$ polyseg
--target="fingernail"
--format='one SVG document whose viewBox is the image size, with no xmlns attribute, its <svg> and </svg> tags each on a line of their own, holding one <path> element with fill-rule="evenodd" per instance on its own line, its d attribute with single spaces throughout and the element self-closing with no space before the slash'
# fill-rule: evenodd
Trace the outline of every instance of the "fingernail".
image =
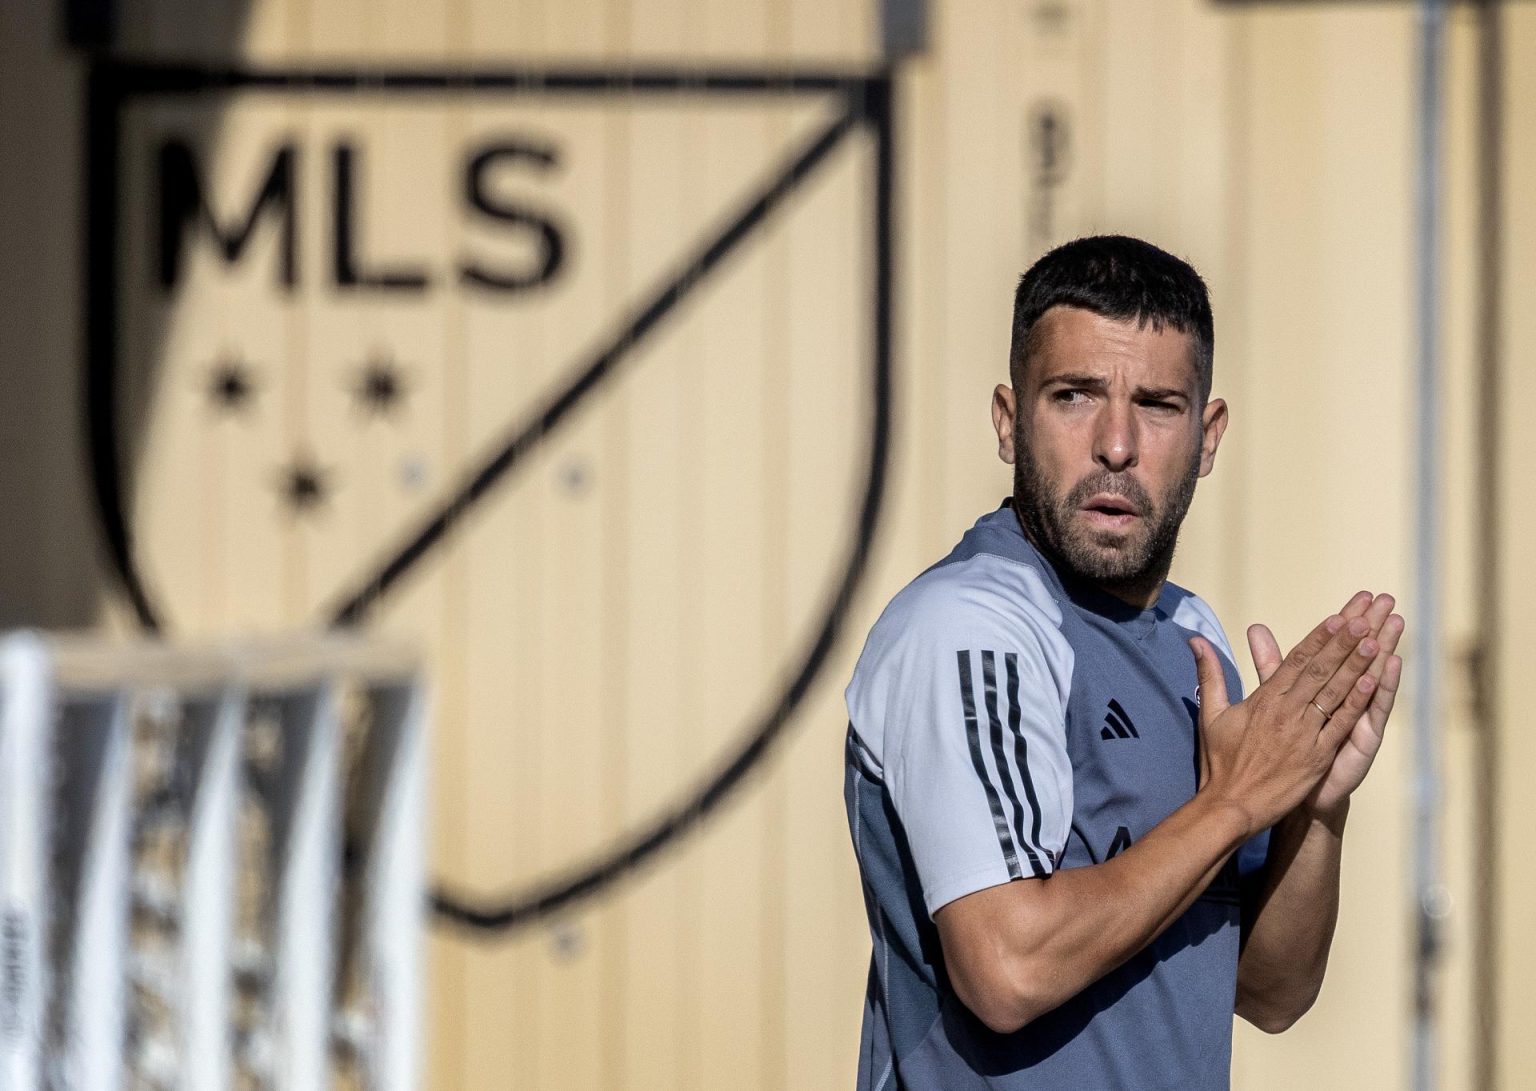
<svg viewBox="0 0 1536 1091">
<path fill-rule="evenodd" d="M 1361 642 L 1357 647 L 1357 653 L 1363 657 L 1369 658 L 1374 656 L 1378 650 L 1378 646 L 1375 640 L 1368 639 Z"/>
<path fill-rule="evenodd" d="M 1375 687 L 1376 681 L 1373 676 L 1367 674 L 1362 676 L 1355 685 L 1363 692 L 1368 692 Z"/>
<path fill-rule="evenodd" d="M 1328 618 L 1324 623 L 1325 630 L 1331 634 L 1337 633 L 1344 624 L 1344 619 L 1337 614 Z"/>
<path fill-rule="evenodd" d="M 1364 618 L 1356 618 L 1351 620 L 1349 627 L 1349 634 L 1353 636 L 1362 636 L 1369 632 L 1369 624 Z"/>
</svg>

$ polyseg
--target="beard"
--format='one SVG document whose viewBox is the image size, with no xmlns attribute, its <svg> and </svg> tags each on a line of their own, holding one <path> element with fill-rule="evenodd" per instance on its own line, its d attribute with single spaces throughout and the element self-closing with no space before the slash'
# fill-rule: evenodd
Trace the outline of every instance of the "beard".
<svg viewBox="0 0 1536 1091">
<path fill-rule="evenodd" d="M 1151 592 L 1166 579 L 1175 551 L 1179 529 L 1190 507 L 1199 475 L 1199 449 L 1195 451 L 1186 470 L 1155 500 L 1132 475 L 1104 470 L 1089 474 L 1058 498 L 1022 435 L 1015 429 L 1014 507 L 1027 536 L 1063 573 L 1115 593 L 1122 592 L 1138 597 Z M 1125 531 L 1085 526 L 1080 517 L 1083 504 L 1100 492 L 1121 495 L 1134 504 L 1139 518 Z"/>
</svg>

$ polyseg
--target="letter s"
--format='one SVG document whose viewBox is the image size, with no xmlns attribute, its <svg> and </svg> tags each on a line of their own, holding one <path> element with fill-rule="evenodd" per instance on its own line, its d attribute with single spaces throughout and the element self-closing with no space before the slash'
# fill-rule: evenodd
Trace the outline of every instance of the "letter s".
<svg viewBox="0 0 1536 1091">
<path fill-rule="evenodd" d="M 466 259 L 460 272 L 464 282 L 498 290 L 523 291 L 539 287 L 552 280 L 563 264 L 565 247 L 561 232 L 552 219 L 535 210 L 514 204 L 498 202 L 488 182 L 494 167 L 503 161 L 525 163 L 546 171 L 558 165 L 554 149 L 523 143 L 505 143 L 482 148 L 470 159 L 465 174 L 465 197 L 471 207 L 491 218 L 529 230 L 536 235 L 542 255 L 529 268 L 518 270 L 489 268 L 474 259 Z"/>
</svg>

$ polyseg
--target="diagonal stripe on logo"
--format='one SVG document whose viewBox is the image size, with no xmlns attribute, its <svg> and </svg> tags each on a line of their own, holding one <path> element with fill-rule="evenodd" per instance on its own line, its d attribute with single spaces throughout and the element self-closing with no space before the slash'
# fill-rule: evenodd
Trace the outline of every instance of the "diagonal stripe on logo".
<svg viewBox="0 0 1536 1091">
<path fill-rule="evenodd" d="M 1114 698 L 1110 698 L 1108 704 L 1110 711 L 1128 731 L 1130 736 L 1139 738 L 1139 734 L 1131 718 L 1122 705 Z"/>
</svg>

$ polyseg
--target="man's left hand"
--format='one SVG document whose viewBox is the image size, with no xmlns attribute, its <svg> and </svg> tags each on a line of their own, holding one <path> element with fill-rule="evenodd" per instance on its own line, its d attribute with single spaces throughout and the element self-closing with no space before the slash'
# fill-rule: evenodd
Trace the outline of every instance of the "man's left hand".
<svg viewBox="0 0 1536 1091">
<path fill-rule="evenodd" d="M 1404 629 L 1404 618 L 1391 612 L 1396 602 L 1390 594 L 1375 595 L 1363 591 L 1356 594 L 1340 613 L 1346 620 L 1364 615 L 1380 648 L 1368 672 L 1378 681 L 1373 700 L 1348 733 L 1325 777 L 1303 806 L 1321 817 L 1334 814 L 1347 803 L 1349 796 L 1364 780 L 1380 748 L 1401 679 L 1402 659 L 1394 653 Z M 1255 624 L 1248 629 L 1249 646 L 1262 683 L 1282 664 L 1281 650 L 1271 631 L 1264 624 Z"/>
</svg>

